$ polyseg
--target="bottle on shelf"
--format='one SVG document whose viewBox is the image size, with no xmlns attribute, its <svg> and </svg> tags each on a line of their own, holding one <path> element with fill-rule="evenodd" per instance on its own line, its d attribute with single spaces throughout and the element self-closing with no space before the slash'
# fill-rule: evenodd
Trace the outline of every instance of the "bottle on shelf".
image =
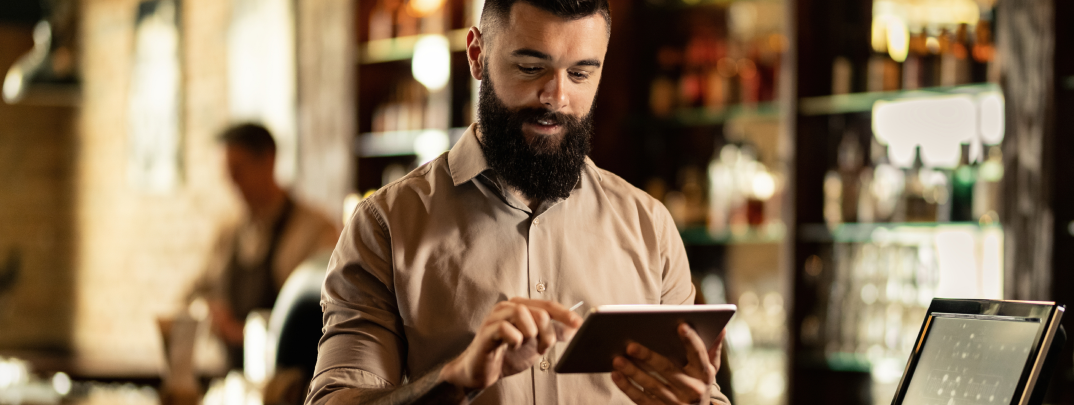
<svg viewBox="0 0 1074 405">
<path fill-rule="evenodd" d="M 838 95 L 851 93 L 853 73 L 853 65 L 847 57 L 843 56 L 839 56 L 834 59 L 832 67 L 832 87 L 831 94 Z"/>
<path fill-rule="evenodd" d="M 402 6 L 404 7 L 398 7 L 395 13 L 395 29 L 397 38 L 398 37 L 418 35 L 420 32 L 420 19 L 414 15 L 410 10 L 409 12 L 410 7 Z"/>
<path fill-rule="evenodd" d="M 950 218 L 951 222 L 966 222 L 973 221 L 973 197 L 977 174 L 977 167 L 969 161 L 969 153 L 963 152 L 959 166 L 953 171 L 952 180 L 952 184 Z"/>
<path fill-rule="evenodd" d="M 371 41 L 375 40 L 388 39 L 393 37 L 393 14 L 398 7 L 398 0 L 378 0 L 370 14 L 368 26 L 368 39 Z"/>
<path fill-rule="evenodd" d="M 665 118 L 671 115 L 676 106 L 676 101 L 678 98 L 677 90 L 674 78 L 676 70 L 681 63 L 682 56 L 680 51 L 670 46 L 663 46 L 657 53 L 658 72 L 650 84 L 649 104 L 651 113 L 655 116 L 661 118 Z"/>
<path fill-rule="evenodd" d="M 974 185 L 972 206 L 973 218 L 984 224 L 998 223 L 1000 219 L 997 214 L 1001 191 L 999 183 L 1004 175 L 1002 152 L 1000 146 L 990 146 L 987 159 L 979 165 L 976 181 Z"/>
<path fill-rule="evenodd" d="M 372 126 L 372 132 L 377 133 L 395 131 L 415 130 L 424 128 L 427 115 L 427 105 L 428 97 L 427 92 L 422 85 L 412 78 L 408 77 L 394 84 L 388 99 L 373 108 Z"/>
<path fill-rule="evenodd" d="M 864 160 L 860 137 L 854 129 L 848 129 L 844 133 L 837 152 L 838 173 L 841 185 L 840 217 L 842 222 L 857 222 L 858 203 L 861 186 L 860 181 Z"/>
</svg>

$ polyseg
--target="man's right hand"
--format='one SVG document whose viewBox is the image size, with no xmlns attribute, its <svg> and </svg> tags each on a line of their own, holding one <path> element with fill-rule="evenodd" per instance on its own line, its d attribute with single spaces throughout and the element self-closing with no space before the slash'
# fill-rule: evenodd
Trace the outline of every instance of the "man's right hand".
<svg viewBox="0 0 1074 405">
<path fill-rule="evenodd" d="M 480 390 L 490 386 L 500 379 L 520 372 L 530 367 L 558 341 L 568 341 L 582 324 L 582 317 L 560 304 L 550 301 L 526 299 L 516 297 L 507 301 L 499 302 L 485 318 L 473 341 L 459 357 L 446 364 L 439 375 L 442 380 L 458 387 L 469 390 Z"/>
</svg>

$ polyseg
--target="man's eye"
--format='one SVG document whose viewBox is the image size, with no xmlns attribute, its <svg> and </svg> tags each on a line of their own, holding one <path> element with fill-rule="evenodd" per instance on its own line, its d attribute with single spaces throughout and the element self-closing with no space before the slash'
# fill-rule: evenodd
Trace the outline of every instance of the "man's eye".
<svg viewBox="0 0 1074 405">
<path fill-rule="evenodd" d="M 531 74 L 538 73 L 543 68 L 539 67 L 533 67 L 519 66 L 518 69 L 523 73 L 527 74 Z"/>
<path fill-rule="evenodd" d="M 577 79 L 586 79 L 590 76 L 588 72 L 581 71 L 577 71 L 575 72 L 570 72 L 571 76 Z"/>
</svg>

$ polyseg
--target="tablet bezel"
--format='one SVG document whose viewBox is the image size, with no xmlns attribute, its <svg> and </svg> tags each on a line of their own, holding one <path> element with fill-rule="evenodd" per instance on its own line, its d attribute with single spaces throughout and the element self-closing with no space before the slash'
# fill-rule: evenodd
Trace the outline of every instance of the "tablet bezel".
<svg viewBox="0 0 1074 405">
<path fill-rule="evenodd" d="M 636 341 L 668 357 L 674 362 L 685 365 L 685 348 L 677 334 L 677 325 L 683 321 L 693 326 L 709 348 L 737 310 L 736 305 L 722 304 L 718 305 L 610 305 L 598 307 L 591 312 L 559 358 L 554 369 L 557 373 L 603 373 L 612 371 L 612 361 L 615 356 L 624 354 L 627 341 Z"/>
</svg>

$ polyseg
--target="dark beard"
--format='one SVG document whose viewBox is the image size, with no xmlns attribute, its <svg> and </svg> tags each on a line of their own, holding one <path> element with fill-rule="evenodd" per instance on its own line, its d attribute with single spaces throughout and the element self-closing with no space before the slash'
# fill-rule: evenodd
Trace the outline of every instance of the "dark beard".
<svg viewBox="0 0 1074 405">
<path fill-rule="evenodd" d="M 481 148 L 488 164 L 508 185 L 515 188 L 529 199 L 537 201 L 553 200 L 566 198 L 578 183 L 585 160 L 590 148 L 590 140 L 593 130 L 592 107 L 585 117 L 579 118 L 541 108 L 523 108 L 511 111 L 495 94 L 490 76 L 485 68 L 483 82 L 480 86 L 478 105 L 478 122 L 482 135 Z M 527 142 L 522 130 L 523 122 L 535 123 L 539 119 L 550 120 L 564 126 L 564 134 L 557 145 L 554 139 L 543 136 L 535 137 L 532 144 Z"/>
</svg>

